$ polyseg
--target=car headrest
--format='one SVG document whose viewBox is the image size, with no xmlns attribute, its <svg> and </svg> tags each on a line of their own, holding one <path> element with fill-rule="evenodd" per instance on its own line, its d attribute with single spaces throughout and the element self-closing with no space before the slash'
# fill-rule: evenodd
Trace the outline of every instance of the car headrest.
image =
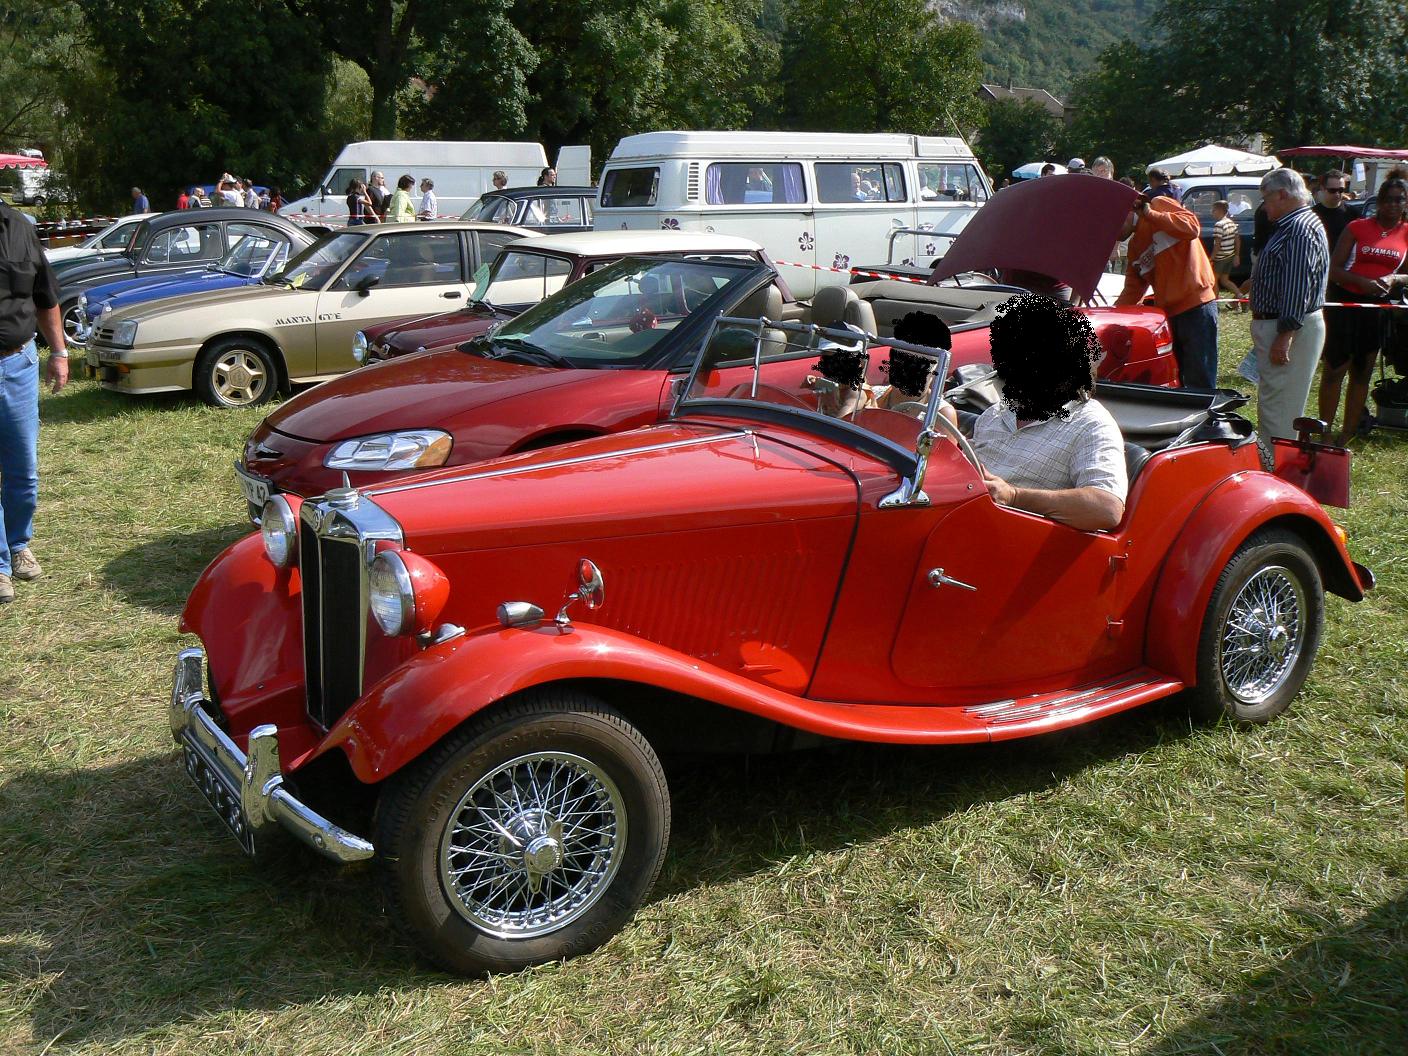
<svg viewBox="0 0 1408 1056">
<path fill-rule="evenodd" d="M 847 309 L 860 298 L 847 286 L 841 285 L 824 286 L 817 290 L 812 299 L 812 322 L 818 326 L 836 328 L 847 322 Z"/>
<path fill-rule="evenodd" d="M 735 317 L 751 319 L 765 317 L 771 320 L 780 320 L 784 309 L 783 297 L 774 283 L 770 284 L 752 293 L 728 313 Z"/>
</svg>

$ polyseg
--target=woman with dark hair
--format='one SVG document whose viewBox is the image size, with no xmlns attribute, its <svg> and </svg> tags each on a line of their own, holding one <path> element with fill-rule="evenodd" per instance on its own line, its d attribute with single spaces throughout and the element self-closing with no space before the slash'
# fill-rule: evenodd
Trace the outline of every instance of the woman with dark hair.
<svg viewBox="0 0 1408 1056">
<path fill-rule="evenodd" d="M 539 186 L 557 186 L 557 174 L 554 168 L 550 167 L 546 167 L 541 172 L 536 185 Z"/>
<path fill-rule="evenodd" d="M 377 222 L 376 214 L 364 181 L 354 178 L 349 182 L 346 200 L 348 208 L 348 226 L 359 226 Z"/>
<path fill-rule="evenodd" d="M 1385 303 L 1395 287 L 1408 283 L 1408 223 L 1405 219 L 1405 201 L 1408 197 L 1408 169 L 1394 168 L 1378 189 L 1376 213 L 1350 222 L 1339 237 L 1330 262 L 1330 284 L 1326 301 Z M 1334 441 L 1341 445 L 1356 434 L 1363 419 L 1374 366 L 1388 334 L 1387 312 L 1373 309 L 1338 308 L 1333 323 L 1340 340 L 1325 346 L 1319 396 L 1319 416 L 1329 425 L 1334 420 L 1345 375 L 1350 379 L 1345 401 L 1343 428 Z"/>
<path fill-rule="evenodd" d="M 1123 517 L 1128 481 L 1122 434 L 1110 413 L 1094 397 L 1095 371 L 1102 349 L 1087 318 L 1069 305 L 1041 295 L 1029 294 L 1013 297 L 998 308 L 989 332 L 993 367 L 1003 383 L 1003 401 L 981 413 L 973 427 L 973 448 L 981 460 L 986 488 L 995 503 L 1055 519 L 1080 530 L 1113 530 Z"/>
</svg>

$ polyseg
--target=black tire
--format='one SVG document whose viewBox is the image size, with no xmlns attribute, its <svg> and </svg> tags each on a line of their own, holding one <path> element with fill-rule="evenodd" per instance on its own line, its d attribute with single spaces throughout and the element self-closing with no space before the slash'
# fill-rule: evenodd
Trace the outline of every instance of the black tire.
<svg viewBox="0 0 1408 1056">
<path fill-rule="evenodd" d="M 217 340 L 201 352 L 194 365 L 193 388 L 201 400 L 213 406 L 224 408 L 250 407 L 266 403 L 273 398 L 279 388 L 279 376 L 273 355 L 263 343 L 254 338 L 232 337 Z"/>
<path fill-rule="evenodd" d="M 669 794 L 661 764 L 644 736 L 616 712 L 585 693 L 547 688 L 471 724 L 389 781 L 376 808 L 375 835 L 388 911 L 394 922 L 429 959 L 449 971 L 471 975 L 513 971 L 586 953 L 601 945 L 625 925 L 649 893 L 662 866 L 670 828 Z M 592 791 L 593 797 L 574 813 L 531 810 L 534 795 L 551 806 L 556 796 L 542 793 L 538 781 L 576 796 Z M 564 819 L 573 816 L 590 823 L 592 837 L 571 836 Z M 450 841 L 454 819 L 469 820 L 480 832 L 461 827 L 455 835 L 470 849 L 453 850 Z M 514 788 L 513 801 L 493 799 L 492 789 Z M 455 891 L 454 869 L 473 879 Z M 535 888 L 529 854 L 537 854 L 538 884 Z M 491 807 L 488 812 L 467 807 L 472 798 Z M 520 784 L 531 766 L 534 783 Z M 494 891 L 499 883 L 509 883 L 509 893 Z"/>
<path fill-rule="evenodd" d="M 1273 442 L 1270 436 L 1257 430 L 1255 434 L 1257 451 L 1260 463 L 1260 468 L 1267 473 L 1274 473 L 1275 461 Z"/>
<path fill-rule="evenodd" d="M 1313 664 L 1323 630 L 1324 594 L 1318 567 L 1304 540 L 1288 530 L 1271 528 L 1255 533 L 1237 550 L 1217 580 L 1203 618 L 1197 658 L 1197 684 L 1190 694 L 1194 713 L 1211 722 L 1224 717 L 1240 724 L 1262 724 L 1284 712 L 1301 688 Z M 1281 611 L 1268 621 L 1268 606 L 1257 603 L 1272 599 Z"/>
</svg>

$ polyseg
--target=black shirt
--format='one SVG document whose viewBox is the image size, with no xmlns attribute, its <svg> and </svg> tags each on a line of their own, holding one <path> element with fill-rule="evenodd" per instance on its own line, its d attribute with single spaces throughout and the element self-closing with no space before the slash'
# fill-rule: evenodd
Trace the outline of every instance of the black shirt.
<svg viewBox="0 0 1408 1056">
<path fill-rule="evenodd" d="M 1349 208 L 1344 205 L 1331 209 L 1318 203 L 1312 207 L 1313 211 L 1321 220 L 1325 227 L 1329 245 L 1332 255 L 1342 233 L 1351 221 L 1357 218 Z M 1327 290 L 1327 299 L 1331 301 L 1352 301 L 1360 299 L 1333 283 L 1330 283 Z"/>
<path fill-rule="evenodd" d="M 55 276 L 44 255 L 34 228 L 21 214 L 0 203 L 0 351 L 9 351 L 23 346 L 34 337 L 37 329 L 36 308 L 51 308 L 59 305 L 59 290 Z"/>
</svg>

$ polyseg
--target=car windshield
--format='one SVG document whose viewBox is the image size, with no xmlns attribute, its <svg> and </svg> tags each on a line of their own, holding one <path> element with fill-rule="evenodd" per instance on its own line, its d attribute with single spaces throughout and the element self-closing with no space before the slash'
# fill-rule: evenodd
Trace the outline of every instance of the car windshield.
<svg viewBox="0 0 1408 1056">
<path fill-rule="evenodd" d="M 466 220 L 512 224 L 517 205 L 513 200 L 497 195 L 486 195 L 467 210 L 460 218 Z"/>
<path fill-rule="evenodd" d="M 850 329 L 825 329 L 801 323 L 770 321 L 765 329 L 760 320 L 725 316 L 716 321 L 676 401 L 675 414 L 704 413 L 765 421 L 787 421 L 802 428 L 847 436 L 874 448 L 876 440 L 891 454 L 914 456 L 927 423 L 931 423 L 939 403 L 933 379 L 948 376 L 949 352 L 872 336 Z"/>
<path fill-rule="evenodd" d="M 739 286 L 758 273 L 756 263 L 726 261 L 628 257 L 608 265 L 560 291 L 503 325 L 492 336 L 493 355 L 535 356 L 571 366 L 630 366 L 652 358 L 673 331 L 720 310 Z"/>
<path fill-rule="evenodd" d="M 264 273 L 267 268 L 276 268 L 287 256 L 289 245 L 286 241 L 255 234 L 249 234 L 242 237 L 218 264 L 218 270 L 240 277 L 251 278 Z"/>
<path fill-rule="evenodd" d="M 320 288 L 335 275 L 346 261 L 365 244 L 366 238 L 362 234 L 338 233 L 316 243 L 292 258 L 285 267 L 267 278 L 267 282 L 301 288 L 306 287 L 312 289 Z"/>
</svg>

